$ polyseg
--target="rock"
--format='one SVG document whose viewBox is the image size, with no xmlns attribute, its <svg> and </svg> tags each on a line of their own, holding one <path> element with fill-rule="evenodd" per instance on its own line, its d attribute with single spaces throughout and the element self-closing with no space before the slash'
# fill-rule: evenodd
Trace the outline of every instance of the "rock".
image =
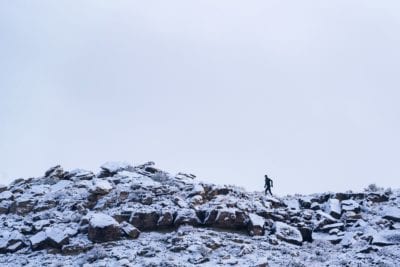
<svg viewBox="0 0 400 267">
<path fill-rule="evenodd" d="M 19 215 L 25 215 L 31 212 L 35 206 L 35 205 L 37 202 L 37 200 L 31 198 L 25 197 L 20 197 L 12 203 L 10 207 L 10 211 L 11 213 L 15 213 Z"/>
<path fill-rule="evenodd" d="M 178 210 L 176 217 L 174 221 L 174 226 L 186 225 L 190 225 L 195 226 L 202 224 L 201 223 L 200 219 L 198 218 L 195 210 L 191 209 L 182 209 Z"/>
<path fill-rule="evenodd" d="M 345 212 L 349 212 L 349 211 L 357 213 L 359 213 L 361 210 L 360 206 L 356 201 L 352 200 L 345 200 L 341 202 L 341 206 L 343 211 Z"/>
<path fill-rule="evenodd" d="M 126 222 L 122 222 L 120 225 L 122 231 L 129 237 L 133 239 L 139 238 L 140 232 L 137 228 Z"/>
<path fill-rule="evenodd" d="M 79 237 L 81 238 L 71 239 L 69 244 L 63 246 L 61 250 L 61 253 L 64 255 L 75 255 L 87 252 L 88 251 L 93 248 L 93 243 L 87 239 L 85 238 Z"/>
<path fill-rule="evenodd" d="M 93 185 L 90 189 L 90 192 L 94 194 L 100 195 L 104 195 L 109 193 L 112 189 L 113 188 L 111 184 L 106 180 L 100 179 L 97 179 L 93 180 Z"/>
<path fill-rule="evenodd" d="M 298 199 L 301 208 L 306 209 L 310 209 L 311 207 L 312 201 L 311 203 L 311 198 L 309 197 L 301 197 L 300 199 L 299 197 L 299 201 Z"/>
<path fill-rule="evenodd" d="M 338 223 L 330 224 L 322 226 L 320 229 L 322 232 L 328 232 L 333 229 L 337 229 L 342 230 L 344 229 L 344 224 L 340 222 Z"/>
<path fill-rule="evenodd" d="M 384 230 L 379 232 L 374 235 L 371 243 L 373 245 L 380 246 L 399 245 L 400 243 L 400 230 Z"/>
<path fill-rule="evenodd" d="M 13 200 L 14 197 L 12 192 L 10 191 L 4 191 L 0 193 L 0 201 L 7 200 Z"/>
<path fill-rule="evenodd" d="M 101 172 L 98 176 L 100 178 L 105 177 L 109 177 L 114 175 L 122 171 L 133 171 L 134 169 L 134 167 L 128 163 L 126 162 L 107 162 L 101 166 L 102 171 Z"/>
<path fill-rule="evenodd" d="M 1 193 L 7 190 L 8 188 L 6 185 L 0 184 L 0 193 Z"/>
<path fill-rule="evenodd" d="M 158 212 L 152 209 L 142 209 L 144 210 L 140 210 L 133 212 L 129 220 L 130 223 L 141 231 L 151 230 L 155 230 L 157 227 L 157 223 L 159 219 L 159 215 Z"/>
<path fill-rule="evenodd" d="M 333 198 L 329 199 L 327 203 L 326 202 L 325 212 L 329 214 L 333 217 L 337 219 L 339 219 L 341 215 L 341 205 L 339 200 L 337 199 L 331 199 Z"/>
<path fill-rule="evenodd" d="M 385 202 L 389 200 L 389 196 L 383 193 L 369 193 L 367 197 L 368 200 L 372 202 L 377 203 Z"/>
<path fill-rule="evenodd" d="M 104 242 L 118 240 L 121 236 L 119 223 L 115 219 L 108 215 L 101 213 L 95 213 L 90 216 L 88 232 L 88 237 L 91 241 L 96 243 L 100 242 Z"/>
<path fill-rule="evenodd" d="M 288 243 L 294 244 L 297 245 L 302 245 L 302 240 L 303 242 L 302 236 L 299 230 L 285 223 L 281 222 L 275 222 L 274 226 L 273 227 L 273 231 L 278 239 L 279 239 Z"/>
<path fill-rule="evenodd" d="M 4 200 L 0 202 L 0 215 L 3 214 L 8 214 L 10 210 L 10 208 L 13 202 L 11 201 L 4 201 Z"/>
<path fill-rule="evenodd" d="M 248 227 L 248 231 L 249 235 L 253 236 L 256 235 L 256 236 L 260 236 L 264 235 L 264 227 L 265 221 L 263 217 L 262 217 L 255 214 L 251 213 L 249 215 Z"/>
<path fill-rule="evenodd" d="M 302 240 L 305 242 L 311 242 L 313 241 L 312 237 L 312 233 L 313 231 L 311 227 L 304 226 L 300 226 L 299 228 L 298 226 L 298 229 L 300 232 L 302 236 Z"/>
<path fill-rule="evenodd" d="M 45 232 L 43 231 L 40 232 L 34 235 L 29 239 L 31 243 L 31 246 L 32 250 L 40 250 L 45 248 L 48 247 L 47 238 L 47 236 Z"/>
<path fill-rule="evenodd" d="M 372 252 L 376 252 L 379 251 L 379 248 L 375 246 L 367 246 L 358 251 L 358 253 L 361 253 L 368 254 Z"/>
<path fill-rule="evenodd" d="M 320 204 L 316 202 L 312 202 L 311 205 L 310 209 L 315 210 L 321 210 L 321 205 Z"/>
<path fill-rule="evenodd" d="M 11 231 L 13 232 L 8 232 L 2 233 L 2 235 L 0 238 L 0 253 L 8 253 L 8 252 L 12 253 L 17 251 L 27 246 L 26 243 L 25 238 L 20 232 L 16 231 Z"/>
<path fill-rule="evenodd" d="M 396 207 L 392 207 L 385 209 L 384 214 L 382 217 L 382 218 L 394 221 L 395 222 L 400 222 L 400 209 Z"/>
<path fill-rule="evenodd" d="M 59 165 L 57 165 L 49 169 L 45 172 L 45 177 L 53 177 L 61 179 L 64 177 L 64 172 L 63 168 Z"/>
<path fill-rule="evenodd" d="M 69 242 L 69 237 L 66 232 L 62 229 L 57 227 L 49 227 L 42 231 L 41 231 L 34 235 L 30 238 L 31 246 L 32 250 L 40 250 L 44 249 L 49 248 L 61 249 L 62 246 L 68 244 Z"/>
<path fill-rule="evenodd" d="M 335 198 L 341 201 L 353 199 L 354 200 L 361 200 L 365 198 L 365 193 L 360 193 L 346 192 L 344 193 L 337 193 L 335 194 Z"/>
<path fill-rule="evenodd" d="M 48 227 L 45 231 L 45 233 L 47 237 L 47 242 L 49 245 L 49 246 L 54 248 L 61 249 L 62 246 L 68 244 L 69 242 L 69 237 L 65 229 L 61 229 L 57 227 Z"/>
<path fill-rule="evenodd" d="M 157 226 L 160 228 L 167 228 L 172 226 L 174 222 L 174 215 L 172 211 L 168 210 L 163 210 L 157 222 Z"/>
<path fill-rule="evenodd" d="M 234 229 L 238 230 L 243 229 L 247 229 L 248 217 L 243 211 L 233 208 L 223 208 L 225 209 L 220 209 L 207 211 L 206 216 L 204 223 L 211 226 L 224 229 Z"/>
<path fill-rule="evenodd" d="M 67 173 L 66 173 L 64 178 L 66 179 L 70 179 L 74 178 L 77 180 L 92 180 L 95 176 L 95 174 L 93 172 L 82 169 L 75 169 L 71 171 L 70 171 Z"/>
</svg>

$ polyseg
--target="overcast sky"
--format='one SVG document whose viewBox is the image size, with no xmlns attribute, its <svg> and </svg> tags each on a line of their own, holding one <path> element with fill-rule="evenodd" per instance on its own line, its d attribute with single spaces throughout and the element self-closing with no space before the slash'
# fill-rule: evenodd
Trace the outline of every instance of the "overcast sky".
<svg viewBox="0 0 400 267">
<path fill-rule="evenodd" d="M 326 191 L 360 190 L 372 182 L 387 187 L 400 187 L 400 1 L 345 0 L 341 1 L 152 1 L 0 1 L 0 182 L 6 184 L 17 177 L 41 176 L 48 167 L 60 163 L 65 169 L 82 168 L 97 171 L 103 162 L 113 160 L 124 160 L 137 164 L 152 160 L 161 168 L 174 173 L 181 171 L 193 173 L 203 180 L 219 184 L 237 184 L 251 190 L 263 190 L 263 175 L 267 173 L 276 182 L 272 192 L 280 194 L 308 193 Z"/>
</svg>

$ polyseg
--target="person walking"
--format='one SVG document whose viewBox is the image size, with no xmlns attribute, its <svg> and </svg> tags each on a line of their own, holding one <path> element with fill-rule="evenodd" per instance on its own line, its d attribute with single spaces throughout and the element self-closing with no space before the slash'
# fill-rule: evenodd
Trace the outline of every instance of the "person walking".
<svg viewBox="0 0 400 267">
<path fill-rule="evenodd" d="M 267 193 L 269 192 L 272 196 L 271 187 L 273 187 L 273 180 L 268 177 L 268 175 L 265 175 L 265 186 L 264 184 L 265 191 L 265 195 L 269 194 Z"/>
</svg>

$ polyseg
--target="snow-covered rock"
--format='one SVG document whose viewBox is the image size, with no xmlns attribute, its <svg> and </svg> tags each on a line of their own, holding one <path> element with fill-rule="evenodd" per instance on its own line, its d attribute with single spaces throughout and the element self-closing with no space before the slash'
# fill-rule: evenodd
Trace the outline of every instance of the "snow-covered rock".
<svg viewBox="0 0 400 267">
<path fill-rule="evenodd" d="M 341 215 L 341 205 L 339 200 L 337 199 L 331 199 L 333 198 L 329 199 L 327 203 L 326 202 L 326 207 L 325 212 L 332 216 L 333 217 L 337 219 L 339 219 Z"/>
<path fill-rule="evenodd" d="M 116 240 L 120 239 L 121 233 L 120 226 L 118 222 L 113 218 L 107 214 L 99 213 L 95 213 L 90 215 L 88 234 L 89 240 L 96 242 L 104 242 Z"/>
<path fill-rule="evenodd" d="M 260 236 L 264 235 L 264 229 L 265 219 L 262 217 L 256 214 L 252 213 L 249 214 L 248 231 L 250 235 L 255 235 Z"/>
<path fill-rule="evenodd" d="M 301 245 L 303 240 L 300 231 L 294 227 L 282 222 L 275 222 L 274 227 L 274 231 L 277 238 L 283 241 L 293 244 L 297 245 Z"/>
<path fill-rule="evenodd" d="M 384 213 L 383 218 L 397 222 L 400 222 L 400 208 L 394 207 L 389 207 L 384 210 Z"/>
<path fill-rule="evenodd" d="M 91 188 L 90 187 L 90 192 L 91 192 L 95 194 L 103 195 L 109 193 L 112 189 L 113 188 L 111 184 L 107 180 L 99 179 L 95 179 L 94 181 L 93 179 L 93 184 Z"/>
</svg>

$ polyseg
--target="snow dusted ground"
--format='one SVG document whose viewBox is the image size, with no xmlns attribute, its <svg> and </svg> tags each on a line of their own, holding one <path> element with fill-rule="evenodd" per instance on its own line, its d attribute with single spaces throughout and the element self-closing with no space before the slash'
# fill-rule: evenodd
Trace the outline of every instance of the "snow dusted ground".
<svg viewBox="0 0 400 267">
<path fill-rule="evenodd" d="M 200 182 L 191 174 L 172 175 L 155 168 L 153 163 L 134 166 L 127 163 L 105 163 L 98 174 L 79 169 L 65 172 L 59 165 L 50 169 L 42 177 L 16 180 L 8 186 L 0 186 L 0 266 L 227 266 L 400 266 L 400 190 L 381 189 L 372 186 L 363 192 L 328 193 L 279 197 L 264 196 L 261 192 L 248 192 L 234 186 L 222 186 Z"/>
</svg>

